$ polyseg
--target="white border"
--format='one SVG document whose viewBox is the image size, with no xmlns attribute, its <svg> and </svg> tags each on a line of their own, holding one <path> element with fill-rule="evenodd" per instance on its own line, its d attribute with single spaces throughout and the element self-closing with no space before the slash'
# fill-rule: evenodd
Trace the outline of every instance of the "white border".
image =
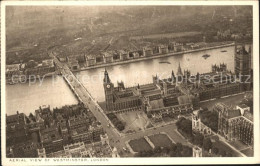
<svg viewBox="0 0 260 166">
<path fill-rule="evenodd" d="M 2 137 L 1 146 L 1 153 L 2 161 L 3 165 L 63 165 L 105 165 L 112 164 L 110 165 L 129 164 L 133 165 L 144 164 L 215 164 L 242 164 L 259 163 L 260 159 L 256 156 L 260 156 L 259 149 L 259 79 L 259 14 L 258 16 L 259 10 L 258 1 L 137 1 L 75 1 L 5 1 L 1 3 L 1 72 L 1 116 L 1 139 Z M 5 6 L 10 6 L 8 5 L 15 6 L 71 6 L 85 5 L 92 6 L 97 6 L 112 5 L 116 6 L 131 5 L 157 5 L 155 6 L 164 5 L 253 5 L 253 52 L 254 86 L 254 150 L 254 157 L 229 157 L 223 158 L 215 157 L 207 158 L 189 158 L 187 157 L 177 158 L 178 157 L 170 158 L 108 158 L 107 160 L 99 161 L 94 161 L 93 159 L 89 159 L 85 162 L 79 161 L 73 161 L 73 159 L 68 159 L 71 161 L 66 161 L 55 162 L 54 159 L 42 159 L 40 162 L 38 159 L 28 158 L 25 159 L 25 162 L 19 161 L 12 161 L 6 158 L 5 145 L 6 136 L 5 133 L 5 121 L 6 117 L 5 112 L 5 52 Z"/>
</svg>

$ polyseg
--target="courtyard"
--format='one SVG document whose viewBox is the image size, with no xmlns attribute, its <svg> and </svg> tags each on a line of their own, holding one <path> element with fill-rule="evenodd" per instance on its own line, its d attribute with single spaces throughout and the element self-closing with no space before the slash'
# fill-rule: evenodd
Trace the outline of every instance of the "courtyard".
<svg viewBox="0 0 260 166">
<path fill-rule="evenodd" d="M 125 123 L 125 129 L 122 131 L 126 133 L 141 131 L 139 130 L 145 130 L 146 128 L 146 127 L 150 122 L 146 115 L 143 111 L 130 111 L 132 112 L 128 112 L 118 113 L 116 114 L 117 118 L 124 123 Z"/>
</svg>

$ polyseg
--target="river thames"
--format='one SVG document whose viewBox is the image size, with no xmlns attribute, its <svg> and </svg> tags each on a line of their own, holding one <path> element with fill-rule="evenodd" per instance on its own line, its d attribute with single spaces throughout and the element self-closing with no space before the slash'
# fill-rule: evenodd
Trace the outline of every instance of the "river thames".
<svg viewBox="0 0 260 166">
<path fill-rule="evenodd" d="M 192 74 L 210 72 L 212 64 L 226 63 L 228 70 L 234 71 L 234 45 L 229 47 L 221 48 L 186 54 L 142 61 L 127 64 L 112 66 L 106 68 L 109 74 L 111 80 L 117 87 L 117 81 L 123 81 L 126 87 L 136 86 L 139 82 L 140 85 L 150 83 L 152 82 L 152 75 L 157 75 L 162 78 L 166 78 L 170 76 L 172 69 L 176 75 L 179 62 L 183 71 L 189 69 Z M 14 114 L 18 111 L 27 114 L 37 109 L 42 105 L 50 105 L 51 108 L 56 107 L 60 107 L 64 105 L 76 104 L 77 100 L 61 76 L 55 76 L 54 82 L 52 78 L 53 77 L 45 78 L 41 86 L 40 82 L 29 85 L 28 83 L 24 84 L 6 85 L 6 111 L 8 115 Z M 103 76 L 105 68 L 98 68 L 77 72 L 75 74 L 96 100 L 101 102 L 104 101 Z M 201 56 L 207 54 L 212 55 L 206 59 Z M 159 63 L 161 62 L 170 62 L 168 63 Z M 227 52 L 220 52 L 224 50 Z"/>
</svg>

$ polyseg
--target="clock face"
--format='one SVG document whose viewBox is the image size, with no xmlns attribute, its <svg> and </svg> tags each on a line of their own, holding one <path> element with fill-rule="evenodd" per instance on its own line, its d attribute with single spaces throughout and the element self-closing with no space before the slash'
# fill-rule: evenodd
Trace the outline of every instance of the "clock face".
<svg viewBox="0 0 260 166">
<path fill-rule="evenodd" d="M 107 88 L 110 88 L 110 85 L 107 85 Z"/>
</svg>

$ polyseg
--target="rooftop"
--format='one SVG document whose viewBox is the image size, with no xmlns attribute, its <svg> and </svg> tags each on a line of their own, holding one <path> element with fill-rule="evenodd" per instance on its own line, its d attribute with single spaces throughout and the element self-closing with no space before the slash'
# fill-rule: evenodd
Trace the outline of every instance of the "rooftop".
<svg viewBox="0 0 260 166">
<path fill-rule="evenodd" d="M 249 107 L 245 104 L 239 104 L 238 107 L 243 108 L 241 109 L 247 108 Z"/>
<path fill-rule="evenodd" d="M 253 114 L 248 111 L 245 111 L 244 113 L 244 117 L 252 122 L 253 122 Z"/>
</svg>

